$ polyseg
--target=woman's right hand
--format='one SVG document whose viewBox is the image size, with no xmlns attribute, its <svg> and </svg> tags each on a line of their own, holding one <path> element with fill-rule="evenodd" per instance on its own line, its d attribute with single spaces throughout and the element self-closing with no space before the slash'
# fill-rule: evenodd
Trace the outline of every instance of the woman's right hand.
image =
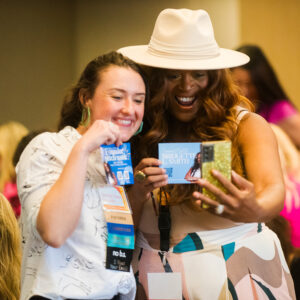
<svg viewBox="0 0 300 300">
<path fill-rule="evenodd" d="M 81 144 L 84 145 L 84 148 L 88 154 L 95 150 L 101 145 L 105 144 L 107 145 L 115 143 L 119 147 L 122 143 L 120 131 L 119 127 L 115 124 L 109 121 L 101 120 L 96 120 L 86 131 L 83 135 L 80 141 Z"/>
</svg>

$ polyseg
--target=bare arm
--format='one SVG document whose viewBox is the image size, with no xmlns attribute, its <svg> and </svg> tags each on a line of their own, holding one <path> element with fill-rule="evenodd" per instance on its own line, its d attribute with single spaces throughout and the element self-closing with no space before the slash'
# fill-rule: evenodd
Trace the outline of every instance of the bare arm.
<svg viewBox="0 0 300 300">
<path fill-rule="evenodd" d="M 247 179 L 244 178 L 232 171 L 232 183 L 216 171 L 212 174 L 224 185 L 228 192 L 227 195 L 218 189 L 204 180 L 199 180 L 198 184 L 207 188 L 215 194 L 220 202 L 226 207 L 222 216 L 240 222 L 263 222 L 270 219 L 279 213 L 283 206 L 285 191 L 278 150 L 276 139 L 272 130 L 265 120 L 261 117 L 255 114 L 250 114 L 242 120 L 239 126 L 239 131 L 238 142 L 241 149 L 247 175 Z M 214 213 L 214 209 L 219 203 L 195 191 L 194 195 L 197 201 L 203 201 L 211 206 L 211 212 Z"/>
<path fill-rule="evenodd" d="M 37 218 L 37 229 L 43 240 L 52 247 L 60 247 L 72 233 L 76 227 L 80 216 L 83 198 L 86 171 L 89 154 L 102 144 L 115 142 L 119 143 L 119 130 L 117 126 L 108 125 L 108 122 L 99 120 L 95 122 L 74 146 L 70 153 L 65 165 L 59 178 L 50 189 L 42 201 L 40 209 Z"/>
</svg>

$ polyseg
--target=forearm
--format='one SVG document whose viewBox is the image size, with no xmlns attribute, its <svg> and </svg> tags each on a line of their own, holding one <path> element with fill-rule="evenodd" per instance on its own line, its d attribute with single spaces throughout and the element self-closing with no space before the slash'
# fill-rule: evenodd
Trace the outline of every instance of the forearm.
<svg viewBox="0 0 300 300">
<path fill-rule="evenodd" d="M 45 196 L 41 204 L 37 219 L 37 229 L 44 241 L 53 247 L 57 247 L 61 246 L 74 230 L 78 222 L 80 216 L 83 198 L 86 171 L 88 155 L 83 151 L 81 143 L 77 143 L 73 148 L 71 152 L 60 176 Z"/>
<path fill-rule="evenodd" d="M 277 183 L 279 184 L 274 184 L 268 188 L 265 188 L 263 192 L 257 194 L 258 211 L 254 217 L 254 221 L 261 222 L 266 222 L 278 215 L 283 208 L 285 195 L 285 188 L 283 184 L 281 183 Z"/>
</svg>

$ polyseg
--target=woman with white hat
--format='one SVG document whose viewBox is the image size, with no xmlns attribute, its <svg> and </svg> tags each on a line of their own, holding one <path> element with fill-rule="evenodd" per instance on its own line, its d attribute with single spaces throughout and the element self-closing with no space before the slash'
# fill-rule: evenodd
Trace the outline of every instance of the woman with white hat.
<svg viewBox="0 0 300 300">
<path fill-rule="evenodd" d="M 145 113 L 146 120 L 143 132 L 134 148 L 137 153 L 137 161 L 141 160 L 135 167 L 136 179 L 140 182 L 127 190 L 135 213 L 140 210 L 135 267 L 140 290 L 137 298 L 164 299 L 295 299 L 293 283 L 277 237 L 274 233 L 265 226 L 264 222 L 277 215 L 283 206 L 284 186 L 275 137 L 266 121 L 252 111 L 250 102 L 238 94 L 226 69 L 248 63 L 248 55 L 219 47 L 215 40 L 212 25 L 208 14 L 202 10 L 176 9 L 165 9 L 158 16 L 149 45 L 132 46 L 119 49 L 122 54 L 145 66 L 149 73 L 151 83 L 150 90 L 151 99 Z M 229 139 L 232 144 L 232 172 L 230 181 L 218 172 L 212 170 L 212 175 L 225 187 L 226 193 L 202 178 L 196 184 L 168 185 L 168 178 L 157 157 L 157 144 L 161 142 L 197 142 Z M 204 187 L 215 196 L 209 197 L 199 192 Z"/>
</svg>

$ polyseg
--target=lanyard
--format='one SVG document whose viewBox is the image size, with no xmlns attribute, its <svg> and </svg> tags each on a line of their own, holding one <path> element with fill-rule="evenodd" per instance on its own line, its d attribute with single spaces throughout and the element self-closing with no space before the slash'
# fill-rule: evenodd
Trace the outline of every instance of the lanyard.
<svg viewBox="0 0 300 300">
<path fill-rule="evenodd" d="M 161 252 L 163 258 L 162 260 L 164 265 L 165 265 L 166 259 L 166 255 L 169 250 L 170 246 L 170 238 L 171 220 L 170 211 L 169 207 L 168 200 L 169 195 L 161 188 L 159 192 L 159 211 L 158 222 L 158 226 L 160 233 L 160 254 Z"/>
</svg>

